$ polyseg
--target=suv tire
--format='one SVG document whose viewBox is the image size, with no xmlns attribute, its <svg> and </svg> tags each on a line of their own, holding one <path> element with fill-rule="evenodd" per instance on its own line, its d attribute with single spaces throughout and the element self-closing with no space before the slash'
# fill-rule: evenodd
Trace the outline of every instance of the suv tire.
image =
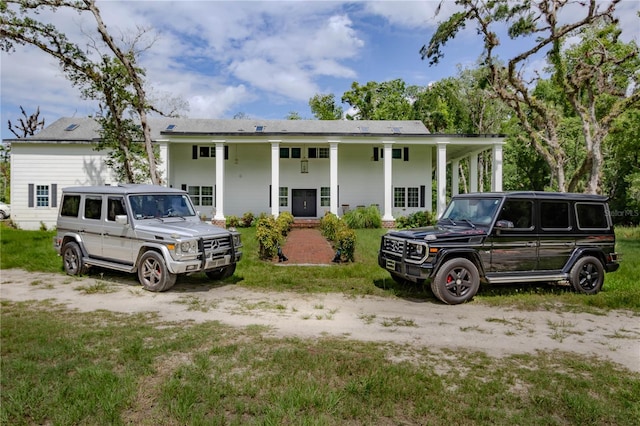
<svg viewBox="0 0 640 426">
<path fill-rule="evenodd" d="M 155 251 L 150 250 L 146 252 L 141 256 L 138 268 L 138 277 L 140 282 L 146 290 L 157 292 L 165 291 L 171 288 L 176 282 L 177 275 L 169 272 L 162 255 Z"/>
<path fill-rule="evenodd" d="M 466 302 L 472 299 L 478 291 L 480 282 L 478 270 L 474 263 L 467 259 L 463 258 L 455 258 L 447 261 L 440 267 L 431 282 L 431 290 L 438 299 L 447 304 L 458 304 Z"/>
<path fill-rule="evenodd" d="M 86 273 L 87 269 L 84 264 L 82 252 L 79 245 L 75 242 L 67 242 L 63 247 L 61 251 L 62 256 L 63 260 L 63 265 L 65 272 L 69 275 L 81 275 Z"/>
<path fill-rule="evenodd" d="M 236 264 L 233 264 L 217 270 L 206 271 L 205 273 L 208 278 L 212 280 L 221 280 L 229 277 L 233 275 L 236 269 Z"/>
<path fill-rule="evenodd" d="M 601 261 L 592 256 L 586 256 L 579 259 L 578 260 L 571 269 L 569 280 L 573 288 L 577 292 L 587 294 L 595 294 L 600 291 L 604 280 L 604 271 Z"/>
</svg>

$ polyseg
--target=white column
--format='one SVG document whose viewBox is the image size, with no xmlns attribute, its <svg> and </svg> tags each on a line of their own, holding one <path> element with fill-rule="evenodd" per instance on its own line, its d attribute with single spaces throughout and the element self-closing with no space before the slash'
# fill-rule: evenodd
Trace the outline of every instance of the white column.
<svg viewBox="0 0 640 426">
<path fill-rule="evenodd" d="M 460 166 L 459 160 L 456 160 L 452 161 L 452 172 L 451 187 L 452 185 L 451 192 L 452 196 L 455 195 L 459 194 L 459 164 Z"/>
<path fill-rule="evenodd" d="M 271 145 L 271 199 L 272 203 L 271 208 L 271 214 L 277 218 L 279 214 L 279 154 L 279 142 L 272 142 Z"/>
<path fill-rule="evenodd" d="M 330 145 L 330 212 L 334 214 L 334 215 L 338 215 L 338 142 L 330 142 L 329 147 Z"/>
<path fill-rule="evenodd" d="M 471 193 L 478 192 L 478 153 L 473 153 L 469 158 L 469 190 Z"/>
<path fill-rule="evenodd" d="M 441 142 L 437 144 L 437 216 L 440 217 L 444 212 L 446 208 L 446 146 L 447 142 Z"/>
<path fill-rule="evenodd" d="M 383 150 L 384 154 L 384 204 L 384 211 L 382 219 L 384 221 L 393 221 L 394 219 L 392 212 L 393 200 L 393 196 L 392 187 L 393 183 L 392 176 L 392 165 L 393 153 L 392 148 L 393 142 L 385 142 Z"/>
<path fill-rule="evenodd" d="M 428 146 L 427 156 L 426 157 L 427 171 L 427 175 L 425 193 L 425 203 L 427 211 L 432 212 L 433 210 L 433 194 L 432 190 L 433 186 L 433 159 L 432 146 Z"/>
<path fill-rule="evenodd" d="M 157 170 L 162 178 L 163 176 L 162 183 L 163 185 L 168 187 L 170 183 L 170 177 L 169 173 L 170 169 L 170 164 L 168 148 L 168 141 L 158 141 L 159 151 L 159 158 L 160 162 L 157 165 Z"/>
<path fill-rule="evenodd" d="M 215 146 L 216 162 L 216 184 L 215 188 L 216 206 L 215 214 L 213 219 L 217 221 L 225 221 L 224 210 L 224 164 L 225 160 L 224 149 L 224 143 L 220 142 L 216 142 Z"/>
<path fill-rule="evenodd" d="M 503 148 L 501 143 L 497 143 L 493 145 L 492 156 L 492 191 L 498 192 L 502 191 L 503 177 Z"/>
</svg>

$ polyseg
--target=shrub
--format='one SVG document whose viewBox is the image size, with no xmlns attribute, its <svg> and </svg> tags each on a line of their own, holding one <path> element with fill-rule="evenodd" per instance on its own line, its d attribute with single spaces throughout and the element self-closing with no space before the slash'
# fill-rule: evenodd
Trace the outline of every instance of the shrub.
<svg viewBox="0 0 640 426">
<path fill-rule="evenodd" d="M 255 218 L 254 214 L 251 212 L 248 212 L 244 213 L 240 221 L 242 227 L 251 227 Z"/>
<path fill-rule="evenodd" d="M 226 217 L 226 227 L 229 228 L 235 228 L 239 227 L 240 223 L 239 217 L 232 215 Z"/>
<path fill-rule="evenodd" d="M 436 220 L 436 212 L 419 211 L 404 217 L 400 217 L 396 219 L 396 228 L 401 229 L 415 228 L 420 227 L 429 226 L 435 224 Z"/>
<path fill-rule="evenodd" d="M 283 236 L 288 235 L 294 222 L 294 216 L 289 212 L 281 212 L 276 220 L 276 222 Z"/>
<path fill-rule="evenodd" d="M 320 226 L 322 235 L 326 238 L 331 241 L 335 241 L 338 229 L 341 225 L 342 221 L 333 213 L 327 212 L 320 222 Z"/>
<path fill-rule="evenodd" d="M 363 207 L 357 208 L 346 213 L 343 217 L 344 220 L 351 229 L 364 229 L 381 228 L 382 222 L 380 212 L 376 206 L 370 206 L 365 208 Z"/>
<path fill-rule="evenodd" d="M 349 228 L 345 226 L 338 231 L 336 238 L 336 242 L 335 246 L 340 252 L 341 260 L 353 262 L 355 258 L 356 234 L 354 230 Z"/>
<path fill-rule="evenodd" d="M 262 217 L 257 221 L 256 228 L 256 238 L 259 244 L 259 255 L 260 259 L 267 260 L 271 259 L 277 255 L 278 249 L 283 244 L 283 237 L 277 224 L 275 219 L 270 216 L 268 217 Z"/>
</svg>

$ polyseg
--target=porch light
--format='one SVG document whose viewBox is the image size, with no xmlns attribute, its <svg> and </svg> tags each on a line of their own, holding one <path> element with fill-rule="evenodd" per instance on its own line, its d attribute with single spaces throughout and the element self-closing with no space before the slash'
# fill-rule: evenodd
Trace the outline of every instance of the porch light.
<svg viewBox="0 0 640 426">
<path fill-rule="evenodd" d="M 306 159 L 302 159 L 300 164 L 301 166 L 301 173 L 308 173 L 308 159 L 304 158 Z"/>
</svg>

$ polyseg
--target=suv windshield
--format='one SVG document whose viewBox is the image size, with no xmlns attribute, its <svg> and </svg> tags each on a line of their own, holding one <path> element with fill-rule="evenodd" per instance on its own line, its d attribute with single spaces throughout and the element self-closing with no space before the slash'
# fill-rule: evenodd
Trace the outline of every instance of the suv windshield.
<svg viewBox="0 0 640 426">
<path fill-rule="evenodd" d="M 163 218 L 174 217 L 178 217 L 195 216 L 195 212 L 187 196 L 179 194 L 166 195 L 164 194 L 145 194 L 143 195 L 131 195 L 129 198 L 135 219 Z"/>
<path fill-rule="evenodd" d="M 462 198 L 458 199 L 453 199 L 439 221 L 455 225 L 461 224 L 459 222 L 473 226 L 474 224 L 486 226 L 490 225 L 494 217 L 500 202 L 500 198 L 483 198 L 479 199 L 469 198 Z"/>
</svg>

